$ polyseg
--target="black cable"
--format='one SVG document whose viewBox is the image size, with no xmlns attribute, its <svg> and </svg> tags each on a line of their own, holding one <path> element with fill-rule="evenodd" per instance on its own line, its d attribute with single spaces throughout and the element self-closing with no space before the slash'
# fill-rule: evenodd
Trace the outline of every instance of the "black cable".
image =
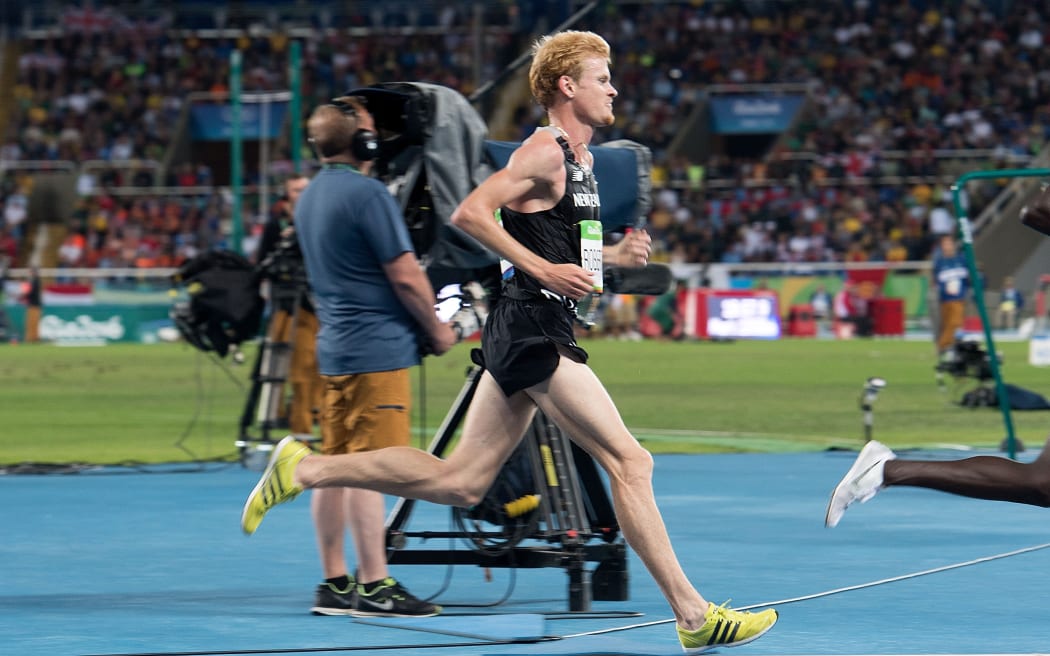
<svg viewBox="0 0 1050 656">
<path fill-rule="evenodd" d="M 466 517 L 467 510 L 460 508 L 452 508 L 452 516 L 455 521 L 455 528 L 462 534 L 464 540 L 470 540 L 467 546 L 486 555 L 498 557 L 511 552 L 522 541 L 535 533 L 539 524 L 539 514 L 535 509 L 526 514 L 527 522 L 515 521 L 514 526 L 503 525 L 504 533 L 502 541 L 497 542 L 495 538 L 486 537 L 480 528 L 478 520 L 472 518 L 475 529 L 471 530 L 466 524 Z M 503 481 L 502 486 L 510 492 L 509 498 L 519 493 L 510 487 L 509 483 Z M 508 517 L 499 508 L 492 512 L 497 512 L 507 520 L 517 519 Z M 492 493 L 491 489 L 483 504 L 489 503 Z"/>
<path fill-rule="evenodd" d="M 441 606 L 449 608 L 490 608 L 500 606 L 508 601 L 516 587 L 516 569 L 511 564 L 510 568 L 510 579 L 506 589 L 502 597 L 492 602 L 484 603 L 474 603 L 470 604 L 462 603 L 442 603 Z"/>
<path fill-rule="evenodd" d="M 186 427 L 173 445 L 177 449 L 182 451 L 195 461 L 199 461 L 197 455 L 184 445 L 185 440 L 187 439 L 195 426 L 200 416 L 205 400 L 204 386 L 202 378 L 202 371 L 201 362 L 203 354 L 199 351 L 195 360 L 196 365 L 194 379 L 196 383 L 196 403 L 194 411 L 189 420 Z"/>
<path fill-rule="evenodd" d="M 230 380 L 236 384 L 239 389 L 243 391 L 246 385 L 233 374 L 229 367 L 226 366 L 223 359 L 219 357 L 216 353 L 210 351 L 206 353 L 218 367 L 225 373 Z"/>
<path fill-rule="evenodd" d="M 245 388 L 243 382 L 237 379 L 229 368 L 214 352 L 204 352 L 197 349 L 197 353 L 194 379 L 196 383 L 196 406 L 184 430 L 172 446 L 185 453 L 195 462 L 199 463 L 206 462 L 184 444 L 195 427 L 206 402 L 214 400 L 214 394 L 210 395 L 206 394 L 202 373 L 202 360 L 205 355 L 236 384 L 242 392 Z M 212 390 L 215 388 L 214 370 L 213 368 Z"/>
<path fill-rule="evenodd" d="M 492 608 L 500 606 L 506 603 L 510 598 L 516 586 L 516 571 L 512 567 L 511 572 L 511 579 L 503 596 L 493 602 L 483 603 L 439 603 L 444 608 Z M 487 615 L 500 615 L 498 614 L 464 613 L 459 613 L 458 616 Z"/>
<path fill-rule="evenodd" d="M 446 552 L 449 556 L 449 561 L 446 565 L 445 578 L 437 591 L 424 600 L 428 602 L 432 602 L 450 587 L 455 564 L 451 555 L 455 550 L 455 542 L 453 538 L 448 537 L 449 547 Z M 465 604 L 441 603 L 442 607 L 455 608 L 486 608 L 501 605 L 509 599 L 516 586 L 516 575 L 512 569 L 512 577 L 503 596 L 494 602 L 482 604 Z M 450 529 L 455 528 L 454 521 L 455 511 L 459 509 L 452 507 L 450 511 Z"/>
</svg>

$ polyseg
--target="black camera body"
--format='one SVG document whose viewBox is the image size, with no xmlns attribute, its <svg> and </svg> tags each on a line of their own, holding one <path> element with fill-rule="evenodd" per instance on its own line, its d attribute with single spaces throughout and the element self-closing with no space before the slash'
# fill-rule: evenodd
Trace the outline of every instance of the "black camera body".
<svg viewBox="0 0 1050 656">
<path fill-rule="evenodd" d="M 959 339 L 944 354 L 936 366 L 937 371 L 958 378 L 971 378 L 981 381 L 991 380 L 994 376 L 991 364 L 991 356 L 977 342 Z M 997 355 L 997 365 L 1002 362 L 1001 356 Z"/>
<path fill-rule="evenodd" d="M 308 283 L 304 257 L 293 228 L 286 231 L 258 266 L 260 278 L 269 280 L 272 286 L 271 293 L 276 303 L 293 300 L 308 290 Z"/>
</svg>

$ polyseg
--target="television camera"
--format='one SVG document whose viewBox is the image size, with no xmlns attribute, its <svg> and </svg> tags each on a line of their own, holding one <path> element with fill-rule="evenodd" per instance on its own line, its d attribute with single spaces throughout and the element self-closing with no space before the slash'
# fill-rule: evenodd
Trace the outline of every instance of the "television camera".
<svg viewBox="0 0 1050 656">
<path fill-rule="evenodd" d="M 257 269 L 260 280 L 269 280 L 271 287 L 270 293 L 274 304 L 287 309 L 286 303 L 308 293 L 308 284 L 304 259 L 293 228 L 287 228 L 272 249 L 258 265 Z"/>
<path fill-rule="evenodd" d="M 955 378 L 972 378 L 982 382 L 993 379 L 993 375 L 990 355 L 981 346 L 978 342 L 958 338 L 955 343 L 943 354 L 936 366 L 937 371 L 951 376 Z M 1002 353 L 996 353 L 997 364 L 1002 364 Z"/>
<path fill-rule="evenodd" d="M 935 368 L 938 376 L 938 382 L 943 391 L 943 375 L 949 375 L 959 382 L 972 378 L 979 383 L 976 388 L 962 395 L 958 404 L 969 407 L 987 406 L 991 407 L 996 406 L 996 393 L 993 385 L 994 377 L 991 356 L 978 342 L 961 338 L 956 340 L 950 348 L 943 353 Z M 996 364 L 1000 366 L 1003 362 L 1002 353 L 996 353 Z"/>
</svg>

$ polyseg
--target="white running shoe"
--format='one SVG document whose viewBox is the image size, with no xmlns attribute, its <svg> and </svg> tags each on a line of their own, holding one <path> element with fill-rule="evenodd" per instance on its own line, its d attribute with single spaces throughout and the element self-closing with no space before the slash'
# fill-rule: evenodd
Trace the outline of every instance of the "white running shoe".
<svg viewBox="0 0 1050 656">
<path fill-rule="evenodd" d="M 872 498 L 883 485 L 883 471 L 885 462 L 896 458 L 896 454 L 882 443 L 871 440 L 861 449 L 855 462 L 834 490 L 828 503 L 825 520 L 826 528 L 835 527 L 848 507 L 856 502 L 862 503 Z"/>
</svg>

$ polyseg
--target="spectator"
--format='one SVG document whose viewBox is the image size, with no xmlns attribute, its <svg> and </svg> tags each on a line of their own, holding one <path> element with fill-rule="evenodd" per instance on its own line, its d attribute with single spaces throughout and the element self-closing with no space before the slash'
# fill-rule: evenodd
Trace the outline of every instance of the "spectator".
<svg viewBox="0 0 1050 656">
<path fill-rule="evenodd" d="M 958 252 L 955 238 L 950 235 L 941 235 L 939 250 L 934 253 L 932 273 L 937 290 L 939 322 L 936 343 L 939 354 L 943 355 L 949 351 L 964 323 L 966 298 L 970 283 L 968 267 L 964 256 Z"/>
<path fill-rule="evenodd" d="M 822 283 L 818 283 L 818 285 L 810 296 L 809 303 L 812 308 L 814 318 L 820 322 L 824 322 L 831 318 L 831 314 L 833 302 L 830 294 L 827 290 L 826 285 Z"/>
<path fill-rule="evenodd" d="M 954 217 L 947 207 L 948 202 L 946 198 L 943 196 L 938 198 L 929 212 L 929 233 L 933 238 L 938 239 L 942 236 L 947 235 L 954 235 L 956 227 Z"/>
<path fill-rule="evenodd" d="M 30 270 L 30 276 L 24 297 L 26 308 L 24 328 L 24 343 L 38 343 L 40 339 L 39 329 L 42 311 L 42 283 L 38 267 L 34 265 Z"/>
<path fill-rule="evenodd" d="M 684 324 L 680 306 L 680 295 L 688 289 L 685 281 L 679 280 L 671 290 L 653 299 L 646 309 L 647 315 L 656 322 L 660 329 L 660 337 L 664 339 L 680 340 L 686 337 L 683 330 Z"/>
<path fill-rule="evenodd" d="M 1015 282 L 1013 276 L 1007 276 L 1004 280 L 997 309 L 997 324 L 1000 329 L 1007 330 L 1012 330 L 1016 329 L 1021 310 L 1024 308 L 1024 296 L 1015 286 Z"/>
<path fill-rule="evenodd" d="M 7 282 L 8 270 L 11 259 L 0 250 L 0 343 L 7 343 L 11 338 L 11 328 L 5 307 L 5 299 Z"/>
<path fill-rule="evenodd" d="M 604 320 L 603 333 L 610 339 L 628 340 L 635 341 L 642 338 L 638 328 L 637 298 L 628 294 L 605 294 L 601 296 L 604 309 Z"/>
<path fill-rule="evenodd" d="M 856 336 L 870 336 L 872 332 L 872 324 L 868 311 L 867 301 L 860 295 L 856 283 L 847 279 L 833 297 L 833 310 L 836 323 L 836 332 L 838 337 L 847 339 Z"/>
</svg>

